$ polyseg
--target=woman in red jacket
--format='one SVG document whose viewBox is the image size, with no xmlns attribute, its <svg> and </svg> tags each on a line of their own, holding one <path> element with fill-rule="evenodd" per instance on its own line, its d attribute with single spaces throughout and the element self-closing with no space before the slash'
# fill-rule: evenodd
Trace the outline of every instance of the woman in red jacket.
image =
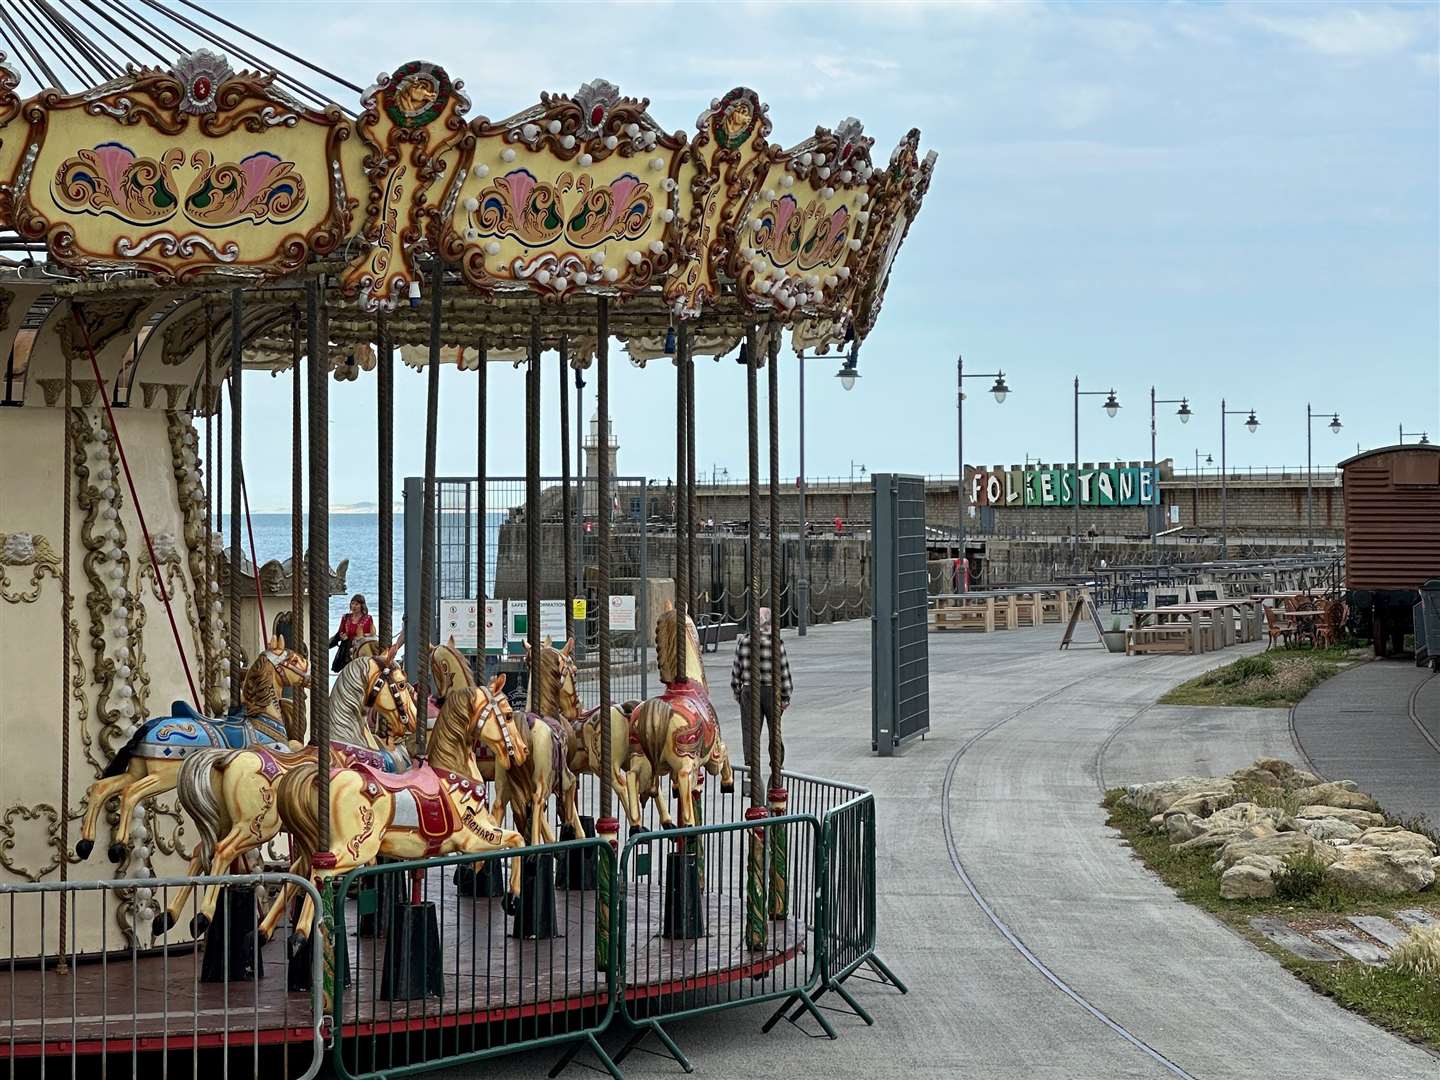
<svg viewBox="0 0 1440 1080">
<path fill-rule="evenodd" d="M 355 641 L 375 636 L 374 623 L 369 611 L 363 594 L 356 594 L 351 598 L 349 612 L 342 617 L 339 628 L 328 644 L 333 648 L 338 645 L 337 655 L 331 666 L 333 672 L 340 672 L 351 659 Z"/>
</svg>

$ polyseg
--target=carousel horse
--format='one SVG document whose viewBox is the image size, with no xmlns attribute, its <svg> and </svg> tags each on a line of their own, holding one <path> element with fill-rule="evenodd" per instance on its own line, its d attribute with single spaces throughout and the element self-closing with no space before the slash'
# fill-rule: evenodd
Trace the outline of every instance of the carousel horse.
<svg viewBox="0 0 1440 1080">
<path fill-rule="evenodd" d="M 319 886 L 381 856 L 408 859 L 524 848 L 522 834 L 503 828 L 486 804 L 483 783 L 474 771 L 475 743 L 487 741 L 518 766 L 525 762 L 526 746 L 503 691 L 503 675 L 486 687 L 458 687 L 447 693 L 428 746 L 427 760 L 403 774 L 385 773 L 359 761 L 330 770 L 330 846 L 319 848 L 319 765 L 312 759 L 284 773 L 277 788 L 279 815 L 291 836 L 296 862 L 308 864 L 308 876 Z M 295 923 L 292 943 L 302 943 L 313 931 L 315 909 L 307 893 Z M 269 936 L 284 906 L 281 896 L 268 914 L 261 930 Z M 515 858 L 511 865 L 510 896 L 519 896 L 521 861 Z"/>
<path fill-rule="evenodd" d="M 278 781 L 289 769 L 317 759 L 316 747 L 310 746 L 290 753 L 262 749 L 205 751 L 192 755 L 182 767 L 178 785 L 181 804 L 195 823 L 201 836 L 189 871 L 222 874 L 235 861 L 272 840 L 281 830 L 275 801 Z M 397 772 L 409 768 L 412 762 L 403 741 L 415 728 L 414 694 L 392 649 L 379 657 L 353 658 L 341 672 L 330 694 L 332 756 L 341 762 L 361 762 L 379 772 Z M 219 895 L 219 885 L 206 886 L 192 929 L 200 933 L 210 923 Z M 157 936 L 174 924 L 190 891 L 184 886 L 154 923 Z M 386 726 L 387 738 L 382 745 L 366 723 L 371 712 L 376 711 Z"/>
<path fill-rule="evenodd" d="M 734 779 L 728 752 L 721 737 L 720 724 L 710 699 L 695 624 L 686 617 L 684 640 L 686 678 L 679 678 L 680 638 L 677 614 L 672 607 L 661 614 L 656 625 L 657 665 L 660 679 L 666 688 L 661 695 L 641 703 L 631 715 L 631 723 L 649 766 L 647 794 L 656 801 L 663 826 L 671 824 L 665 800 L 658 798 L 658 779 L 668 773 L 679 797 L 679 825 L 695 825 L 694 796 L 700 782 L 699 770 L 719 776 L 722 791 L 733 791 Z"/>
<path fill-rule="evenodd" d="M 567 761 L 572 773 L 589 772 L 599 777 L 601 768 L 603 729 L 600 707 L 584 711 L 577 689 L 577 672 L 571 639 L 562 650 L 545 643 L 541 650 L 540 676 L 543 698 L 539 712 L 557 717 L 570 727 Z M 642 748 L 631 727 L 627 712 L 621 707 L 612 705 L 610 711 L 611 782 L 633 830 L 641 827 L 640 800 L 636 774 L 647 765 Z"/>
<path fill-rule="evenodd" d="M 75 853 L 83 860 L 92 853 L 99 811 L 117 794 L 121 798 L 119 819 L 108 854 L 113 863 L 123 860 L 133 812 L 143 800 L 174 790 L 184 761 L 198 751 L 219 748 L 230 750 L 255 747 L 278 751 L 289 751 L 282 689 L 304 686 L 309 678 L 309 663 L 297 652 L 287 649 L 284 639 L 276 636 L 245 672 L 241 687 L 241 711 L 217 721 L 201 716 L 185 702 L 173 702 L 170 715 L 151 719 L 140 726 L 86 793 L 86 811 Z"/>
<path fill-rule="evenodd" d="M 374 635 L 354 638 L 351 649 L 351 659 L 366 657 L 374 657 L 379 656 L 383 653 L 378 636 Z"/>
<path fill-rule="evenodd" d="M 517 826 L 535 844 L 555 842 L 555 834 L 547 819 L 546 811 L 553 795 L 558 801 L 560 815 L 579 837 L 585 834 L 578 815 L 576 778 L 569 765 L 572 730 L 568 721 L 560 717 L 553 694 L 547 688 L 556 681 L 543 677 L 530 683 L 527 692 L 527 709 L 518 727 L 524 743 L 524 753 L 518 753 L 519 747 L 497 748 L 494 767 L 495 807 L 500 816 L 509 805 Z M 542 649 L 541 665 L 543 670 L 546 660 Z M 550 648 L 551 655 L 560 656 L 559 651 Z"/>
<path fill-rule="evenodd" d="M 476 684 L 470 663 L 459 650 L 451 636 L 444 644 L 435 646 L 431 654 L 431 692 L 436 704 L 442 706 L 449 692 L 457 688 L 475 688 Z M 488 744 L 482 741 L 476 752 L 478 774 L 485 780 L 493 782 L 495 778 L 495 757 Z"/>
</svg>

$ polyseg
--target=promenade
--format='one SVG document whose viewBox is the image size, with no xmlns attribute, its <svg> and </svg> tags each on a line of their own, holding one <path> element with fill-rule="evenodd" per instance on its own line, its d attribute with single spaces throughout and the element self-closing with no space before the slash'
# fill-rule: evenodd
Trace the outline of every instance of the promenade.
<svg viewBox="0 0 1440 1080">
<path fill-rule="evenodd" d="M 1171 686 L 1260 645 L 1199 656 L 1117 657 L 1094 648 L 1058 653 L 1059 626 L 987 635 L 931 635 L 932 734 L 887 760 L 871 755 L 869 741 L 869 625 L 858 622 L 819 628 L 805 640 L 787 639 L 796 683 L 796 703 L 786 718 L 787 759 L 797 769 L 869 785 L 877 795 L 880 954 L 910 986 L 911 994 L 852 982 L 877 1026 L 838 1014 L 839 1042 L 816 1040 L 785 1024 L 762 1037 L 766 1005 L 674 1025 L 670 1029 L 704 1075 L 723 1077 L 995 1078 L 999 1080 L 1075 1080 L 1170 1077 L 1210 1080 L 1352 1080 L 1361 1076 L 1400 1080 L 1440 1075 L 1437 1058 L 1353 1016 L 1292 978 L 1279 964 L 1199 910 L 1185 905 L 1135 861 L 1105 824 L 1099 801 L 1104 788 L 1177 775 L 1225 773 L 1266 754 L 1300 762 L 1286 711 L 1159 706 L 1155 702 Z M 449 1074 L 515 1078 L 541 1075 L 551 1056 L 524 1055 Z M 740 743 L 728 687 L 729 654 L 707 658 L 709 673 L 732 746 Z M 680 1075 L 671 1060 L 634 1053 L 625 1062 L 627 1077 Z M 1379 785 L 1319 751 L 1307 748 L 1327 768 L 1385 796 Z"/>
</svg>

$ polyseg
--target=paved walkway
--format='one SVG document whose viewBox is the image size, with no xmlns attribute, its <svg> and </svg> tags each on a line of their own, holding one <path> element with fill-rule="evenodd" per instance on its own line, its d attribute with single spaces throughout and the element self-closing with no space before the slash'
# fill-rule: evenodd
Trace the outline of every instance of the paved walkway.
<svg viewBox="0 0 1440 1080">
<path fill-rule="evenodd" d="M 1372 794 L 1387 811 L 1399 817 L 1423 815 L 1434 825 L 1440 825 L 1440 677 L 1407 661 L 1372 661 L 1346 671 L 1319 686 L 1294 709 L 1293 722 L 1297 740 L 1319 772 L 1330 778 L 1354 780 L 1362 789 Z"/>
<path fill-rule="evenodd" d="M 826 627 L 790 645 L 797 702 L 786 719 L 787 761 L 800 770 L 866 784 L 878 794 L 880 953 L 911 986 L 909 996 L 862 984 L 858 990 L 878 1025 L 837 1017 L 842 1037 L 832 1044 L 785 1025 L 764 1037 L 757 1030 L 769 1009 L 744 1009 L 671 1027 L 703 1076 L 1025 1080 L 1193 1077 L 1199 1080 L 1413 1078 L 1440 1076 L 1437 1060 L 1315 995 L 1264 954 L 1203 913 L 1180 902 L 1136 861 L 1105 825 L 1099 801 L 1103 787 L 1182 774 L 1228 772 L 1262 753 L 1296 759 L 1285 710 L 1224 710 L 1156 706 L 1156 698 L 1180 681 L 1241 654 L 1240 649 L 1199 657 L 1119 657 L 1094 648 L 1058 653 L 1058 626 L 988 635 L 930 636 L 932 733 L 889 760 L 870 754 L 869 626 L 857 623 Z M 510 1078 L 538 1076 L 552 1055 L 528 1055 L 476 1066 L 467 1075 Z M 625 1066 L 630 1077 L 679 1075 L 670 1060 L 633 1054 Z M 712 682 L 724 697 L 729 656 L 713 658 Z M 725 722 L 733 728 L 735 711 L 717 698 Z"/>
</svg>

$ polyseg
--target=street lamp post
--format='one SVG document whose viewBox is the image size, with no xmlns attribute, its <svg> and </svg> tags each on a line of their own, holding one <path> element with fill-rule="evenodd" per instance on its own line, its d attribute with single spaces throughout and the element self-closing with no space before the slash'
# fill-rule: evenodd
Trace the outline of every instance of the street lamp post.
<svg viewBox="0 0 1440 1080">
<path fill-rule="evenodd" d="M 1177 404 L 1181 407 L 1176 412 L 1182 423 L 1188 423 L 1192 415 L 1187 398 L 1175 399 L 1156 399 L 1156 388 L 1152 385 L 1150 392 L 1151 466 L 1158 469 L 1156 442 L 1156 404 Z M 1158 514 L 1147 507 L 1147 512 L 1151 525 L 1150 530 L 1152 547 L 1158 546 L 1158 533 L 1157 522 Z"/>
<path fill-rule="evenodd" d="M 1102 407 L 1112 420 L 1117 414 L 1121 406 L 1112 387 L 1109 391 L 1081 391 L 1078 374 L 1074 380 L 1074 457 L 1072 469 L 1072 496 L 1074 508 L 1073 562 L 1072 569 L 1077 573 L 1081 570 L 1080 547 L 1080 487 L 1078 478 L 1080 461 L 1079 448 L 1079 405 L 1081 396 L 1106 396 Z"/>
<path fill-rule="evenodd" d="M 963 379 L 967 377 L 976 378 L 991 378 L 995 380 L 991 390 L 997 403 L 1003 404 L 1010 391 L 1005 381 L 1003 371 L 992 373 L 973 373 L 967 376 L 963 370 L 963 356 L 957 356 L 957 505 L 958 509 L 957 558 L 965 560 L 966 506 L 967 493 L 964 478 L 963 431 L 963 405 L 965 397 L 963 390 Z M 968 574 L 962 569 L 959 575 L 957 588 L 961 591 L 966 591 Z"/>
<path fill-rule="evenodd" d="M 1226 450 L 1226 420 L 1229 415 L 1245 415 L 1248 410 L 1227 410 L 1226 401 L 1222 397 L 1221 412 L 1222 457 L 1221 462 L 1221 535 L 1220 552 L 1222 560 L 1228 556 L 1228 476 Z M 1250 408 L 1245 425 L 1248 431 L 1253 435 L 1260 424 L 1254 410 Z"/>
<path fill-rule="evenodd" d="M 1311 405 L 1307 402 L 1306 408 L 1307 426 L 1307 550 L 1313 550 L 1314 531 L 1313 518 L 1313 487 L 1312 444 L 1313 423 L 1315 419 L 1323 419 L 1323 414 L 1317 418 L 1312 412 Z M 1337 435 L 1343 426 L 1337 413 L 1333 413 L 1328 428 Z"/>
<path fill-rule="evenodd" d="M 1194 451 L 1195 465 L 1194 470 L 1198 477 L 1200 470 L 1200 460 L 1199 458 L 1200 452 L 1197 447 Z M 1208 465 L 1213 463 L 1213 458 L 1207 450 L 1205 462 Z"/>
</svg>

